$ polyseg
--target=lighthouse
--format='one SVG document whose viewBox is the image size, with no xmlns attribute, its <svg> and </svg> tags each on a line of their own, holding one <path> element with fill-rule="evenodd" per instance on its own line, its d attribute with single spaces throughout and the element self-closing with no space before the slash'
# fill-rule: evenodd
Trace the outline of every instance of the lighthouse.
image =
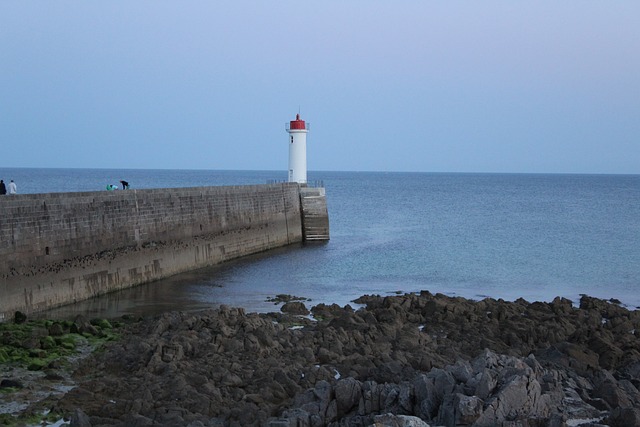
<svg viewBox="0 0 640 427">
<path fill-rule="evenodd" d="M 293 120 L 287 125 L 286 130 L 289 134 L 289 165 L 288 182 L 297 182 L 303 184 L 307 184 L 307 171 L 306 148 L 306 139 L 308 131 L 308 126 L 305 121 L 300 119 L 300 114 L 296 114 L 296 120 Z"/>
</svg>

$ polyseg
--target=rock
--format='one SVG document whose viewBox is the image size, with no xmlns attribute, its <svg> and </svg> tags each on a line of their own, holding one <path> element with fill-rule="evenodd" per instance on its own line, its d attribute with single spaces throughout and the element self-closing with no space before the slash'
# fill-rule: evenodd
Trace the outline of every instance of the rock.
<svg viewBox="0 0 640 427">
<path fill-rule="evenodd" d="M 14 315 L 14 323 L 17 324 L 21 324 L 26 322 L 27 318 L 26 314 L 23 313 L 19 311 L 16 311 Z"/>
<path fill-rule="evenodd" d="M 607 420 L 609 425 L 613 427 L 621 427 L 640 426 L 640 408 L 619 408 L 614 409 L 611 413 Z"/>
<path fill-rule="evenodd" d="M 551 309 L 557 314 L 566 314 L 570 313 L 573 309 L 573 304 L 571 300 L 565 298 L 557 297 L 556 296 L 550 305 Z"/>
<path fill-rule="evenodd" d="M 346 378 L 338 381 L 334 388 L 335 397 L 338 411 L 338 417 L 343 416 L 348 413 L 354 408 L 356 407 L 362 398 L 361 384 L 353 378 Z"/>
<path fill-rule="evenodd" d="M 599 367 L 600 361 L 599 355 L 593 351 L 591 346 L 587 346 L 587 347 L 568 342 L 562 342 L 555 345 L 555 347 L 567 357 L 560 359 L 556 359 L 556 363 L 558 363 L 565 367 L 574 369 L 581 373 L 586 373 Z"/>
<path fill-rule="evenodd" d="M 45 337 L 41 337 L 40 340 L 40 348 L 44 350 L 49 350 L 55 348 L 57 344 L 52 336 L 47 336 Z"/>
<path fill-rule="evenodd" d="M 293 302 L 288 302 L 284 304 L 281 308 L 282 312 L 291 314 L 300 315 L 308 315 L 310 312 L 302 302 L 295 301 Z"/>
<path fill-rule="evenodd" d="M 457 426 L 472 425 L 479 417 L 483 411 L 483 400 L 476 396 L 469 396 L 459 393 L 445 395 L 437 417 L 439 423 L 446 425 Z"/>
<path fill-rule="evenodd" d="M 90 324 L 92 325 L 102 329 L 112 329 L 113 327 L 110 322 L 106 319 L 98 318 L 90 320 Z"/>
<path fill-rule="evenodd" d="M 363 398 L 360 404 L 359 413 L 364 414 L 375 414 L 380 412 L 380 400 L 381 388 L 376 382 L 372 381 L 365 381 L 362 385 L 362 394 Z"/>
<path fill-rule="evenodd" d="M 124 419 L 124 425 L 129 426 L 142 427 L 153 426 L 157 425 L 153 420 L 149 418 L 139 414 L 128 414 Z M 170 421 L 177 421 L 181 419 L 178 416 Z M 168 417 L 164 417 L 164 421 L 171 419 Z M 179 424 L 166 424 L 169 425 L 181 425 Z"/>
<path fill-rule="evenodd" d="M 626 380 L 612 380 L 608 379 L 604 381 L 600 381 L 596 380 L 596 386 L 593 392 L 594 396 L 603 400 L 612 408 L 621 407 L 621 408 L 634 407 L 640 407 L 640 393 L 636 387 L 630 382 Z"/>
<path fill-rule="evenodd" d="M 404 415 L 384 414 L 380 415 L 376 415 L 373 422 L 372 427 L 430 427 L 429 425 L 417 417 Z"/>
<path fill-rule="evenodd" d="M 453 366 L 449 367 L 448 372 L 450 372 L 454 378 L 456 382 L 461 383 L 466 383 L 473 378 L 473 371 L 472 367 L 470 363 L 466 361 L 458 360 Z"/>
<path fill-rule="evenodd" d="M 313 394 L 319 405 L 319 413 L 322 414 L 326 413 L 328 409 L 333 398 L 333 389 L 330 383 L 324 380 L 320 380 L 315 386 L 313 390 Z"/>
<path fill-rule="evenodd" d="M 322 425 L 312 421 L 312 418 L 317 420 L 318 416 L 313 416 L 304 410 L 299 408 L 284 411 L 283 416 L 279 418 L 271 419 L 267 422 L 267 427 L 305 427 L 318 426 Z"/>
<path fill-rule="evenodd" d="M 412 383 L 414 390 L 416 403 L 416 407 L 414 410 L 414 414 L 426 420 L 431 420 L 436 418 L 441 404 L 446 393 L 453 389 L 453 383 L 450 383 L 451 389 L 447 385 L 447 390 L 444 389 L 446 383 L 448 382 L 446 373 L 438 368 L 434 368 L 427 374 L 419 374 L 413 379 Z M 442 378 L 437 382 L 436 378 Z"/>
<path fill-rule="evenodd" d="M 92 427 L 89 416 L 80 409 L 76 408 L 70 418 L 70 427 Z"/>
<path fill-rule="evenodd" d="M 285 312 L 258 314 L 226 306 L 197 313 L 168 313 L 125 326 L 121 340 L 112 342 L 81 365 L 77 375 L 80 390 L 93 390 L 91 396 L 72 390 L 58 404 L 70 414 L 77 407 L 101 424 L 154 423 L 221 425 L 368 425 L 386 422 L 376 417 L 388 413 L 394 423 L 417 421 L 450 425 L 559 426 L 568 419 L 603 416 L 620 423 L 635 419 L 633 408 L 640 408 L 640 343 L 628 327 L 640 328 L 640 317 L 617 305 L 585 297 L 577 309 L 568 300 L 557 299 L 550 303 L 485 299 L 477 302 L 422 291 L 419 295 L 365 296 L 357 301 L 367 306 L 354 311 L 351 307 L 319 306 L 311 310 L 319 320 L 298 319 L 305 324 L 303 328 L 289 328 L 292 316 Z M 307 308 L 298 301 L 288 301 L 290 313 L 302 313 Z M 86 327 L 86 319 L 76 318 L 77 328 Z"/>
<path fill-rule="evenodd" d="M 48 330 L 49 335 L 54 337 L 58 336 L 62 336 L 64 333 L 64 329 L 62 325 L 60 323 L 56 322 L 51 325 Z"/>
<path fill-rule="evenodd" d="M 598 335 L 589 340 L 589 349 L 595 351 L 599 356 L 599 364 L 606 369 L 614 369 L 622 358 L 624 353 L 621 349 L 608 339 L 602 335 Z"/>
<path fill-rule="evenodd" d="M 77 315 L 74 320 L 71 326 L 70 331 L 71 333 L 75 333 L 82 334 L 87 333 L 93 335 L 98 335 L 99 333 L 96 327 L 89 322 L 85 317 L 81 315 Z"/>
<path fill-rule="evenodd" d="M 22 382 L 18 380 L 10 379 L 2 379 L 0 382 L 0 388 L 23 388 L 24 386 Z"/>
<path fill-rule="evenodd" d="M 336 304 L 327 305 L 322 303 L 311 308 L 311 312 L 316 318 L 320 319 L 324 319 L 331 318 L 336 316 L 340 316 L 345 310 Z"/>
<path fill-rule="evenodd" d="M 165 344 L 161 346 L 161 360 L 166 363 L 175 361 L 179 361 L 184 355 L 184 351 L 182 346 L 178 344 Z"/>
<path fill-rule="evenodd" d="M 62 381 L 65 379 L 64 376 L 59 373 L 55 371 L 53 371 L 49 370 L 45 372 L 45 376 L 44 378 L 49 381 Z"/>
<path fill-rule="evenodd" d="M 540 386 L 536 379 L 525 373 L 521 375 L 515 375 L 506 379 L 507 382 L 493 395 L 488 398 L 485 402 L 487 407 L 476 421 L 477 426 L 491 426 L 502 420 L 513 419 L 527 418 L 534 413 L 538 416 L 545 417 L 549 415 L 549 409 L 536 407 L 540 399 Z"/>
</svg>

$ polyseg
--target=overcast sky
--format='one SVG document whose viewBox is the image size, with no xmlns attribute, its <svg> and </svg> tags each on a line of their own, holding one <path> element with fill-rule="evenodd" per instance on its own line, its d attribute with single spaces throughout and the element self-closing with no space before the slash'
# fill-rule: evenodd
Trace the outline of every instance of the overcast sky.
<svg viewBox="0 0 640 427">
<path fill-rule="evenodd" d="M 309 170 L 463 172 L 640 173 L 640 1 L 401 1 L 120 1 L 42 1 L 2 0 L 0 6 L 0 167 L 38 167 L 287 170 L 288 139 L 284 124 L 299 113 L 311 126 L 307 144 Z"/>
</svg>

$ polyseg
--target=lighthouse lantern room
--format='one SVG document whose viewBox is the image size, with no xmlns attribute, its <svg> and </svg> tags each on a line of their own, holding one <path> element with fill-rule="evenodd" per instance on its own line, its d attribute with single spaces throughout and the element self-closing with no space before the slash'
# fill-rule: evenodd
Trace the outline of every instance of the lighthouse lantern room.
<svg viewBox="0 0 640 427">
<path fill-rule="evenodd" d="M 306 148 L 306 137 L 309 129 L 308 125 L 305 121 L 300 119 L 300 114 L 296 114 L 296 120 L 290 121 L 285 130 L 289 133 L 289 167 L 288 182 L 297 182 L 303 184 L 307 184 L 307 171 Z"/>
</svg>

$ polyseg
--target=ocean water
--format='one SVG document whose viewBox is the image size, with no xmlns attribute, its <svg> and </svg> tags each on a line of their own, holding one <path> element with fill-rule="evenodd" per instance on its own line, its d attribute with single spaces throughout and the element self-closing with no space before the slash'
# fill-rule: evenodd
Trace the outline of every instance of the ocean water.
<svg viewBox="0 0 640 427">
<path fill-rule="evenodd" d="M 224 304 L 244 307 L 250 311 L 270 311 L 275 306 L 266 300 L 280 293 L 309 299 L 308 306 L 323 302 L 343 305 L 364 294 L 389 294 L 425 290 L 475 299 L 490 297 L 508 300 L 549 301 L 558 295 L 577 302 L 582 294 L 608 299 L 615 298 L 631 308 L 640 307 L 640 175 L 463 174 L 356 172 L 310 172 L 308 180 L 323 180 L 327 195 L 332 240 L 326 243 L 295 245 L 170 278 L 53 311 L 49 315 L 71 315 L 77 312 L 106 316 L 128 313 L 149 313 L 169 309 L 192 310 Z M 38 193 L 56 191 L 98 191 L 125 178 L 133 188 L 186 187 L 190 186 L 262 184 L 270 180 L 286 180 L 286 171 L 122 170 L 94 169 L 0 169 L 0 179 L 15 179 L 20 193 Z"/>
</svg>

